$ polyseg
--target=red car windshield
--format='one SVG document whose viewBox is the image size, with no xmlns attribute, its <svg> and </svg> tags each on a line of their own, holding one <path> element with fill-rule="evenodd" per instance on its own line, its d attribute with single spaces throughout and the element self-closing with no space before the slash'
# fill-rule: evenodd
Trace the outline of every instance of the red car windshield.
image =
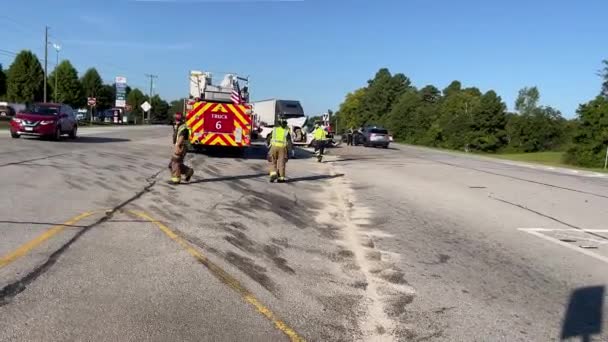
<svg viewBox="0 0 608 342">
<path fill-rule="evenodd" d="M 29 107 L 26 111 L 27 113 L 40 115 L 44 115 L 51 116 L 58 115 L 59 109 L 58 107 L 53 106 L 35 105 L 34 105 Z"/>
</svg>

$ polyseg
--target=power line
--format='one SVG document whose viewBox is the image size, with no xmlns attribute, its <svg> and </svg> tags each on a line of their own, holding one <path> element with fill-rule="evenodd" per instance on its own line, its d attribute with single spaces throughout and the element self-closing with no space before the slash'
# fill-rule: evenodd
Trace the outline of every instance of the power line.
<svg viewBox="0 0 608 342">
<path fill-rule="evenodd" d="M 124 72 L 128 68 L 122 68 L 112 63 L 106 62 L 100 63 L 96 63 L 96 65 L 91 67 L 97 68 L 110 69 L 114 70 L 118 74 L 123 74 L 128 76 L 128 72 Z M 10 57 L 14 62 L 14 58 L 20 53 L 13 51 L 4 49 L 0 49 L 0 57 L 5 57 L 8 61 Z M 150 78 L 150 93 L 149 91 L 150 99 L 153 95 L 154 85 L 154 79 L 158 79 L 158 75 L 146 74 L 145 75 L 146 78 Z M 59 65 L 48 60 L 48 53 L 46 63 L 48 73 L 48 67 L 55 68 Z M 133 88 L 138 88 L 142 90 L 147 88 L 141 84 L 137 83 L 132 83 L 129 85 Z M 37 59 L 43 66 L 45 63 L 45 59 L 37 57 Z M 111 81 L 103 83 L 111 84 L 113 83 L 113 79 Z M 23 50 L 29 50 L 28 48 Z M 48 44 L 48 38 L 47 41 Z"/>
<path fill-rule="evenodd" d="M 0 15 L 0 19 L 2 19 L 2 22 L 11 22 L 11 29 L 15 29 L 16 28 L 21 31 L 29 33 L 33 35 L 38 35 L 41 33 L 40 32 L 31 28 L 31 26 L 26 25 L 19 21 L 15 20 L 8 16 L 2 15 Z"/>
<path fill-rule="evenodd" d="M 1 49 L 0 48 L 0 53 L 7 54 L 15 56 L 17 55 L 17 53 L 12 51 Z"/>
</svg>

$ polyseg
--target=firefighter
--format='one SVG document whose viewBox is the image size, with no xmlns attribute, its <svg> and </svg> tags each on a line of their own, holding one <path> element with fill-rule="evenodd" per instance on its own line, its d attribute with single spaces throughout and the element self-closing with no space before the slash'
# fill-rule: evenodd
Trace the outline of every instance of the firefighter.
<svg viewBox="0 0 608 342">
<path fill-rule="evenodd" d="M 272 133 L 270 141 L 270 148 L 268 157 L 270 164 L 270 183 L 277 181 L 280 183 L 286 182 L 286 165 L 289 155 L 289 151 L 291 148 L 291 138 L 286 119 L 279 118 L 279 126 L 275 126 Z"/>
<path fill-rule="evenodd" d="M 172 144 L 174 145 L 176 144 L 177 136 L 177 130 L 180 124 L 181 119 L 182 117 L 182 113 L 177 112 L 174 117 L 174 122 L 172 125 L 173 132 L 172 137 Z M 168 166 L 168 167 L 171 171 L 172 167 L 172 162 L 170 159 Z"/>
<path fill-rule="evenodd" d="M 173 144 L 177 143 L 176 142 L 177 136 L 177 131 L 179 127 L 183 120 L 181 119 L 183 118 L 182 113 L 178 112 L 175 115 L 175 119 L 173 125 L 172 124 L 173 130 Z"/>
<path fill-rule="evenodd" d="M 321 162 L 323 157 L 327 135 L 327 133 L 323 127 L 321 127 L 320 122 L 316 121 L 315 124 L 315 128 L 313 132 L 314 146 L 314 151 L 318 161 Z"/>
<path fill-rule="evenodd" d="M 347 146 L 351 146 L 353 145 L 354 133 L 354 129 L 351 127 L 347 132 Z"/>
<path fill-rule="evenodd" d="M 187 153 L 187 146 L 189 139 L 189 131 L 182 115 L 176 115 L 176 123 L 177 129 L 175 129 L 174 138 L 175 136 L 174 151 L 171 160 L 171 183 L 175 185 L 181 183 L 181 176 L 185 174 L 185 181 L 189 182 L 194 173 L 194 170 L 184 164 L 184 160 Z"/>
</svg>

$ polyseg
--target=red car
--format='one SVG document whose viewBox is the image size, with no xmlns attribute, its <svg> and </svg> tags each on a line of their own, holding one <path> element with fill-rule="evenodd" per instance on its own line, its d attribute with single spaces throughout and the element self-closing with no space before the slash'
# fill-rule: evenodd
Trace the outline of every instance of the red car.
<svg viewBox="0 0 608 342">
<path fill-rule="evenodd" d="M 64 104 L 46 103 L 32 105 L 20 113 L 17 113 L 10 123 L 10 130 L 12 138 L 18 138 L 22 135 L 49 137 L 55 140 L 59 140 L 63 134 L 68 134 L 73 140 L 77 135 L 77 123 L 76 114 L 70 106 Z"/>
</svg>

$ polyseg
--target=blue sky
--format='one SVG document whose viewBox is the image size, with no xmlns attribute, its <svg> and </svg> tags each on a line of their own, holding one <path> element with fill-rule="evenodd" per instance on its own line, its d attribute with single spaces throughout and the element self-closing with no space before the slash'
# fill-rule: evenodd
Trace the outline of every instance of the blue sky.
<svg viewBox="0 0 608 342">
<path fill-rule="evenodd" d="M 187 95 L 187 77 L 189 70 L 232 71 L 251 76 L 253 99 L 276 98 L 300 99 L 309 115 L 337 108 L 346 93 L 364 85 L 381 66 L 406 74 L 418 87 L 432 83 L 441 89 L 457 78 L 466 86 L 477 86 L 483 91 L 495 89 L 511 109 L 518 90 L 525 86 L 537 85 L 541 92 L 541 103 L 559 108 L 567 117 L 573 116 L 579 104 L 598 94 L 601 81 L 596 75 L 603 59 L 608 58 L 608 27 L 605 23 L 608 1 L 518 0 L 504 1 L 460 0 L 318 0 L 288 1 L 240 0 L 184 0 L 148 1 L 114 0 L 100 1 L 52 0 L 1 0 L 0 23 L 0 49 L 14 51 L 29 48 L 43 58 L 43 33 L 45 23 L 51 27 L 51 39 L 62 44 L 61 58 L 69 58 L 80 72 L 91 66 L 96 66 L 108 83 L 117 75 L 125 75 L 133 87 L 150 88 L 144 73 L 159 75 L 156 91 L 169 100 Z M 7 53 L 0 53 L 0 62 L 8 67 L 12 59 Z M 50 49 L 51 68 L 56 54 Z"/>
</svg>

